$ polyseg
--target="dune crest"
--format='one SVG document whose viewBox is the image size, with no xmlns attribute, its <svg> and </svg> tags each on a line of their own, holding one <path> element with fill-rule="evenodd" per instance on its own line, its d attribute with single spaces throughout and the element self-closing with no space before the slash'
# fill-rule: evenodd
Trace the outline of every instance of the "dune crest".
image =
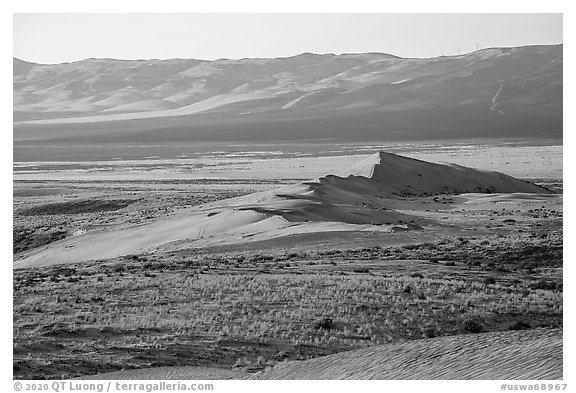
<svg viewBox="0 0 576 393">
<path fill-rule="evenodd" d="M 382 191 L 388 192 L 392 195 L 408 195 L 421 196 L 429 194 L 457 194 L 477 192 L 482 193 L 551 193 L 547 189 L 519 179 L 494 171 L 484 171 L 453 164 L 445 164 L 433 163 L 384 152 L 379 152 L 350 168 L 345 172 L 340 173 L 338 177 L 364 177 L 378 184 Z"/>
</svg>

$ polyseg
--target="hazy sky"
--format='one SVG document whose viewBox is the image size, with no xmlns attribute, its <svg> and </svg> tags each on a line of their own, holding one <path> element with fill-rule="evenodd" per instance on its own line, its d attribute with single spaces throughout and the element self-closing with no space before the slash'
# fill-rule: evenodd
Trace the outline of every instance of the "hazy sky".
<svg viewBox="0 0 576 393">
<path fill-rule="evenodd" d="M 29 61 L 41 63 L 53 63 L 73 61 L 96 57 L 128 59 L 173 58 L 192 58 L 203 59 L 290 56 L 304 52 L 325 53 L 382 52 L 404 57 L 426 57 L 470 52 L 478 48 L 562 43 L 562 14 L 557 14 L 14 14 L 14 56 Z"/>
</svg>

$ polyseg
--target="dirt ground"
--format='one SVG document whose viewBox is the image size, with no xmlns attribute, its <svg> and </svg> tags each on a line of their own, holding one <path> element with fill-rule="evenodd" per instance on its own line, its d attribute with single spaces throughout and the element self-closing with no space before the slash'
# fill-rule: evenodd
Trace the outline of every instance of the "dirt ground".
<svg viewBox="0 0 576 393">
<path fill-rule="evenodd" d="M 467 194 L 462 196 L 445 196 L 447 204 L 428 196 L 431 208 L 420 211 L 422 217 L 438 223 L 433 230 L 399 230 L 388 232 L 373 230 L 307 233 L 245 243 L 164 249 L 93 262 L 13 270 L 14 377 L 20 379 L 53 379 L 78 377 L 122 370 L 175 366 L 213 367 L 253 374 L 288 360 L 303 360 L 359 348 L 416 340 L 491 332 L 562 327 L 563 297 L 563 195 L 541 196 Z M 16 179 L 14 183 L 14 255 L 19 255 L 42 246 L 111 227 L 135 226 L 195 209 L 204 204 L 296 182 L 287 176 L 281 178 L 163 179 Z M 535 182 L 561 192 L 562 178 L 542 177 Z"/>
<path fill-rule="evenodd" d="M 443 236 L 427 231 L 410 231 L 387 234 L 376 232 L 301 235 L 245 244 L 150 253 L 88 263 L 16 270 L 14 276 L 14 376 L 26 379 L 76 377 L 124 369 L 171 366 L 207 366 L 255 372 L 286 360 L 300 360 L 367 346 L 433 337 L 518 329 L 562 326 L 562 223 L 561 200 L 552 197 L 541 200 L 494 200 L 494 196 L 473 205 L 476 210 L 444 212 L 446 225 Z M 117 210 L 106 212 L 113 217 Z"/>
</svg>

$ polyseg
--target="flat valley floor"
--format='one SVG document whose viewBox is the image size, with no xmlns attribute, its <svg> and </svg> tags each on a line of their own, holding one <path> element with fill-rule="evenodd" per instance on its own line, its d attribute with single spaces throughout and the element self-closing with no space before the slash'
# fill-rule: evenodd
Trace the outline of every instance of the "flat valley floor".
<svg viewBox="0 0 576 393">
<path fill-rule="evenodd" d="M 20 379 L 51 379 L 87 377 L 110 372 L 187 367 L 213 378 L 281 378 L 289 376 L 339 378 L 334 369 L 315 362 L 307 375 L 288 368 L 300 361 L 317 362 L 356 350 L 395 355 L 396 365 L 430 340 L 430 348 L 443 347 L 456 340 L 471 340 L 472 335 L 490 335 L 528 349 L 532 360 L 539 350 L 551 356 L 524 374 L 517 372 L 522 353 L 509 356 L 510 377 L 562 378 L 561 336 L 563 304 L 562 145 L 505 141 L 451 143 L 418 143 L 387 145 L 284 145 L 197 147 L 113 147 L 76 156 L 63 147 L 15 149 L 14 176 L 14 288 L 14 377 Z M 557 194 L 477 194 L 430 196 L 418 202 L 430 204 L 419 216 L 440 223 L 433 231 L 400 227 L 388 232 L 375 225 L 295 234 L 270 239 L 248 238 L 241 242 L 198 242 L 193 246 L 171 247 L 87 262 L 20 268 L 17 263 L 28 254 L 87 234 L 142 225 L 158 220 L 200 212 L 211 203 L 224 203 L 228 199 L 338 173 L 379 149 L 433 162 L 450 162 L 481 169 L 495 170 L 545 186 Z M 475 378 L 459 373 L 417 374 L 433 378 Z M 491 347 L 481 347 L 475 357 L 490 360 Z M 410 378 L 409 372 L 376 376 Z M 476 378 L 489 379 L 491 375 L 477 374 Z"/>
</svg>

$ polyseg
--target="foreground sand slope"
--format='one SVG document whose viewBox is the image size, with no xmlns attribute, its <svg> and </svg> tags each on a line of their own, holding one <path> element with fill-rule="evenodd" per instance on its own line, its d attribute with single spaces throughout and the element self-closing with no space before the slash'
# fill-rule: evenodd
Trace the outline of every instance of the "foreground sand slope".
<svg viewBox="0 0 576 393">
<path fill-rule="evenodd" d="M 436 220 L 424 217 L 423 211 L 449 207 L 434 199 L 434 195 L 450 195 L 468 193 L 506 193 L 551 194 L 549 190 L 498 172 L 482 171 L 455 165 L 432 163 L 381 152 L 373 155 L 338 176 L 331 175 L 309 182 L 195 207 L 179 215 L 166 217 L 149 224 L 103 230 L 72 237 L 17 256 L 14 266 L 20 268 L 111 258 L 134 253 L 141 253 L 161 248 L 189 248 L 264 240 L 295 234 L 336 231 L 360 231 L 364 230 L 389 232 L 401 225 L 407 230 L 440 225 Z"/>
<path fill-rule="evenodd" d="M 562 330 L 555 329 L 512 332 L 497 332 L 482 334 L 473 334 L 412 341 L 404 343 L 378 346 L 326 356 L 301 362 L 292 362 L 279 365 L 273 369 L 256 375 L 257 379 L 499 379 L 503 380 L 516 379 L 562 379 Z"/>
<path fill-rule="evenodd" d="M 85 379 L 236 379 L 290 379 L 294 380 L 303 379 L 398 379 L 497 379 L 501 380 L 520 379 L 541 379 L 548 380 L 563 379 L 563 366 L 562 329 L 538 329 L 526 331 L 514 331 L 461 335 L 411 341 L 403 343 L 382 345 L 350 351 L 304 361 L 287 362 L 279 365 L 270 370 L 252 374 L 223 369 L 199 367 L 165 367 L 123 371 L 86 377 Z"/>
</svg>

